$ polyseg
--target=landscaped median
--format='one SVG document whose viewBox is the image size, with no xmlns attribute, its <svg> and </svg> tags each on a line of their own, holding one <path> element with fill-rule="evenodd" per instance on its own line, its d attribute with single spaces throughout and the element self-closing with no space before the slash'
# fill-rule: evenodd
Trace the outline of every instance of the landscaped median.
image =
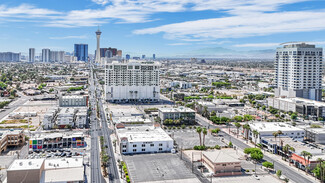
<svg viewBox="0 0 325 183">
<path fill-rule="evenodd" d="M 104 145 L 104 141 L 105 141 L 103 136 L 100 136 L 100 144 L 101 150 L 100 152 L 101 166 L 103 172 L 103 176 L 106 177 L 108 176 L 107 170 L 106 166 L 107 168 L 107 163 L 109 159 L 109 158 L 105 150 L 107 148 Z"/>
<path fill-rule="evenodd" d="M 120 163 L 122 167 L 123 171 L 125 175 L 126 182 L 129 183 L 131 182 L 129 176 L 127 167 L 124 161 L 121 161 Z"/>
</svg>

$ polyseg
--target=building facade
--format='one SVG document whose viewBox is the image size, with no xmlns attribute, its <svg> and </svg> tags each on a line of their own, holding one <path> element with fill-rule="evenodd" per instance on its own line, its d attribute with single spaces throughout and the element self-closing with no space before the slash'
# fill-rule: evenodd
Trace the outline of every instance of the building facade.
<svg viewBox="0 0 325 183">
<path fill-rule="evenodd" d="M 88 61 L 88 44 L 75 44 L 74 47 L 74 55 L 77 59 L 79 61 Z"/>
<path fill-rule="evenodd" d="M 161 121 L 163 122 L 167 119 L 176 120 L 181 120 L 181 123 L 188 124 L 195 124 L 195 111 L 189 108 L 181 107 L 177 107 L 179 108 L 159 108 L 158 111 L 158 115 Z"/>
<path fill-rule="evenodd" d="M 313 45 L 302 43 L 289 43 L 285 44 L 283 48 L 277 48 L 275 63 L 275 83 L 277 87 L 275 91 L 275 96 L 278 97 L 284 96 L 289 97 L 297 97 L 320 101 L 322 97 L 321 87 L 322 83 L 322 77 L 323 65 L 322 56 L 323 48 L 317 48 Z"/>
<path fill-rule="evenodd" d="M 29 62 L 33 62 L 31 63 L 35 62 L 35 48 L 29 48 Z"/>
<path fill-rule="evenodd" d="M 88 96 L 60 96 L 59 99 L 59 105 L 60 107 L 64 107 L 81 106 L 88 106 Z"/>
<path fill-rule="evenodd" d="M 125 63 L 120 63 L 116 61 L 106 65 L 105 74 L 106 85 L 105 88 L 105 97 L 107 101 L 114 102 L 158 102 L 159 100 L 160 87 L 159 76 L 159 64 L 154 62 L 136 61 L 129 62 Z"/>
<path fill-rule="evenodd" d="M 42 49 L 42 62 L 50 62 L 50 49 Z"/>
<path fill-rule="evenodd" d="M 171 152 L 174 145 L 173 140 L 164 130 L 159 127 L 149 126 L 138 126 L 136 127 L 132 127 L 122 128 L 116 129 L 117 137 L 118 137 L 117 142 L 120 147 L 120 152 L 123 154 L 127 154 L 150 153 L 154 153 Z"/>
<path fill-rule="evenodd" d="M 24 136 L 23 130 L 0 130 L 0 153 L 1 153 L 7 150 L 7 147 L 16 147 L 21 146 L 25 144 L 25 134 Z"/>
<path fill-rule="evenodd" d="M 20 53 L 6 52 L 0 52 L 0 62 L 19 62 L 21 59 L 21 55 Z"/>
</svg>

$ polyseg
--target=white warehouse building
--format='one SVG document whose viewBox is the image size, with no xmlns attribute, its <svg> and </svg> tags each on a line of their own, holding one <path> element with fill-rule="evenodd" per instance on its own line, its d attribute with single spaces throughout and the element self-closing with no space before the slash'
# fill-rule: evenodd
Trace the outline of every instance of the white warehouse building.
<svg viewBox="0 0 325 183">
<path fill-rule="evenodd" d="M 145 61 L 132 61 L 125 63 L 114 61 L 105 66 L 105 74 L 106 78 L 105 95 L 106 100 L 110 102 L 158 102 L 159 100 L 160 87 L 159 76 L 159 63 L 155 62 Z"/>
<path fill-rule="evenodd" d="M 250 129 L 249 139 L 250 137 L 254 143 L 256 138 L 252 132 L 255 130 L 258 132 L 258 137 L 257 135 L 256 143 L 262 143 L 263 137 L 274 137 L 273 134 L 274 132 L 278 132 L 279 130 L 284 134 L 277 136 L 280 137 L 285 136 L 294 139 L 299 140 L 303 140 L 303 139 L 305 135 L 305 130 L 293 126 L 289 124 L 276 122 L 263 122 L 259 123 L 249 123 L 251 130 Z"/>
<path fill-rule="evenodd" d="M 164 130 L 159 127 L 149 126 L 138 126 L 132 127 L 122 128 L 116 129 L 117 137 L 117 141 L 120 147 L 120 152 L 123 154 L 150 153 L 169 152 L 173 149 L 174 144 L 173 140 Z"/>
</svg>

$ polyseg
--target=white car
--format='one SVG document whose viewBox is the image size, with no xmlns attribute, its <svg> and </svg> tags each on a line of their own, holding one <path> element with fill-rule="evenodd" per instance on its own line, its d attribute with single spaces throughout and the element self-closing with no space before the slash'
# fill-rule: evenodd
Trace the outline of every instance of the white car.
<svg viewBox="0 0 325 183">
<path fill-rule="evenodd" d="M 253 176 L 256 180 L 260 180 L 260 178 L 258 176 L 254 174 Z"/>
</svg>

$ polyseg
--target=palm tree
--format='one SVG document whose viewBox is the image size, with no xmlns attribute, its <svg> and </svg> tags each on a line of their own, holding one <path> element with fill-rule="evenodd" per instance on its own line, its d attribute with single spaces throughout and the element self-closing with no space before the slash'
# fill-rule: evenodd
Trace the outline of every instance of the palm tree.
<svg viewBox="0 0 325 183">
<path fill-rule="evenodd" d="M 253 133 L 255 141 L 255 149 L 256 147 L 256 143 L 258 142 L 256 142 L 259 135 L 259 132 L 257 130 L 253 130 Z"/>
<path fill-rule="evenodd" d="M 245 128 L 245 137 L 248 144 L 248 137 L 249 139 L 248 135 L 249 137 L 250 125 L 249 124 L 245 124 L 246 125 L 243 125 L 244 130 Z"/>
<path fill-rule="evenodd" d="M 277 132 L 273 132 L 272 135 L 274 136 L 276 145 L 277 145 L 276 136 L 277 138 L 278 134 Z"/>
<path fill-rule="evenodd" d="M 237 129 L 237 139 L 239 134 L 239 129 L 241 126 L 241 124 L 237 122 L 236 121 L 235 125 Z"/>
<path fill-rule="evenodd" d="M 203 146 L 205 146 L 205 137 L 207 134 L 207 129 L 205 128 L 203 128 Z"/>
<path fill-rule="evenodd" d="M 278 130 L 277 133 L 279 137 L 279 138 L 281 149 L 283 145 L 282 144 L 281 139 L 281 135 L 285 134 L 280 130 Z"/>
<path fill-rule="evenodd" d="M 196 131 L 199 135 L 200 142 L 200 146 L 202 146 L 202 142 L 201 137 L 202 128 L 201 127 L 197 127 L 196 130 Z"/>
<path fill-rule="evenodd" d="M 283 148 L 283 152 L 284 152 L 287 157 L 291 146 L 288 144 L 286 144 Z"/>
<path fill-rule="evenodd" d="M 308 170 L 307 167 L 307 161 L 306 156 L 308 158 L 308 162 L 309 160 L 312 156 L 312 154 L 311 153 L 306 151 L 302 151 L 301 154 L 304 158 L 305 162 L 305 168 L 306 174 Z"/>
<path fill-rule="evenodd" d="M 209 113 L 207 109 L 207 106 L 204 106 L 204 108 L 202 114 L 204 117 L 209 117 Z"/>
<path fill-rule="evenodd" d="M 323 177 L 322 172 L 323 174 L 323 168 L 322 164 L 323 160 L 322 158 L 318 158 L 317 160 L 319 163 L 319 167 L 320 179 L 322 183 L 323 181 Z"/>
</svg>

